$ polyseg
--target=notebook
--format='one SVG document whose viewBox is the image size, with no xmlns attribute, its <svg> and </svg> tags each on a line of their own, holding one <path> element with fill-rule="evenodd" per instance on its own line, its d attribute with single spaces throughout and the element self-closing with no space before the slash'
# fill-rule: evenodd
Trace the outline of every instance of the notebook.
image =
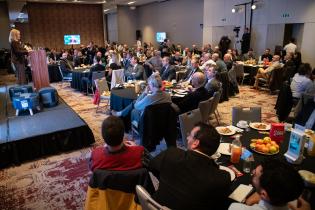
<svg viewBox="0 0 315 210">
<path fill-rule="evenodd" d="M 230 198 L 241 203 L 244 202 L 246 198 L 253 189 L 254 188 L 250 185 L 247 185 L 241 184 L 229 195 L 229 199 Z"/>
</svg>

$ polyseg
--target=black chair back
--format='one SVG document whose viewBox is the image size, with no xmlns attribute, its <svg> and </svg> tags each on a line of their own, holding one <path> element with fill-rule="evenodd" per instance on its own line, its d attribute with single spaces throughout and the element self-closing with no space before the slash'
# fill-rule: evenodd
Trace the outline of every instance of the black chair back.
<svg viewBox="0 0 315 210">
<path fill-rule="evenodd" d="M 139 127 L 140 139 L 141 143 L 146 149 L 150 151 L 154 151 L 156 146 L 160 143 L 160 141 L 164 138 L 168 147 L 172 146 L 176 146 L 177 132 L 177 118 L 176 113 L 170 103 L 161 103 L 163 104 L 158 104 L 147 106 L 142 115 L 139 123 Z"/>
</svg>

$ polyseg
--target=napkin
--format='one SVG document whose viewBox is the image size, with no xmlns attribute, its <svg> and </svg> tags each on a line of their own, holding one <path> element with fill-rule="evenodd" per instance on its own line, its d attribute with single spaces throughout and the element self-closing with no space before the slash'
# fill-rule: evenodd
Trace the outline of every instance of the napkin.
<svg viewBox="0 0 315 210">
<path fill-rule="evenodd" d="M 253 189 L 254 188 L 250 185 L 247 185 L 241 184 L 229 195 L 229 199 L 230 198 L 236 201 L 240 202 L 244 202 L 246 198 Z"/>
</svg>

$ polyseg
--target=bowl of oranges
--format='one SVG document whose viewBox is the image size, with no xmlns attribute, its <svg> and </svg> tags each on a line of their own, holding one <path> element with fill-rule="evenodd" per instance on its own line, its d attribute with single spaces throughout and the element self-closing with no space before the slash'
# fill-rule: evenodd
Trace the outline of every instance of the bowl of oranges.
<svg viewBox="0 0 315 210">
<path fill-rule="evenodd" d="M 251 149 L 252 150 L 260 154 L 269 155 L 273 155 L 279 153 L 279 146 L 276 142 L 271 140 L 270 137 L 265 137 L 262 139 L 251 139 L 250 147 Z"/>
</svg>

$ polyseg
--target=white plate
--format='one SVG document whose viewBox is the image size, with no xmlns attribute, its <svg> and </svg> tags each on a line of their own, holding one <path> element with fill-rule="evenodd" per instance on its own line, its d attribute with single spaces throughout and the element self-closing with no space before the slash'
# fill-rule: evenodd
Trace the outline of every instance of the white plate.
<svg viewBox="0 0 315 210">
<path fill-rule="evenodd" d="M 234 171 L 229 168 L 225 166 L 221 166 L 220 164 L 219 169 L 222 170 L 226 171 L 230 174 L 231 180 L 232 182 L 236 177 L 235 173 L 234 172 Z"/>
<path fill-rule="evenodd" d="M 227 136 L 235 134 L 237 132 L 235 130 L 230 128 L 231 127 L 226 126 L 228 127 L 224 126 L 218 126 L 220 127 L 216 127 L 216 129 L 220 135 L 224 135 Z M 230 132 L 226 133 L 222 133 L 222 129 L 224 129 L 227 128 L 231 130 Z"/>
<path fill-rule="evenodd" d="M 230 148 L 230 143 L 220 143 L 220 144 L 217 151 L 218 152 L 223 155 L 231 155 Z"/>
<path fill-rule="evenodd" d="M 271 127 L 270 124 L 263 123 L 259 122 L 253 122 L 255 123 L 250 123 L 250 125 L 249 126 L 254 129 L 262 131 L 266 131 L 270 130 Z M 261 124 L 262 124 L 266 126 L 266 128 L 265 129 L 261 128 L 256 128 L 255 126 L 260 124 Z"/>
</svg>

